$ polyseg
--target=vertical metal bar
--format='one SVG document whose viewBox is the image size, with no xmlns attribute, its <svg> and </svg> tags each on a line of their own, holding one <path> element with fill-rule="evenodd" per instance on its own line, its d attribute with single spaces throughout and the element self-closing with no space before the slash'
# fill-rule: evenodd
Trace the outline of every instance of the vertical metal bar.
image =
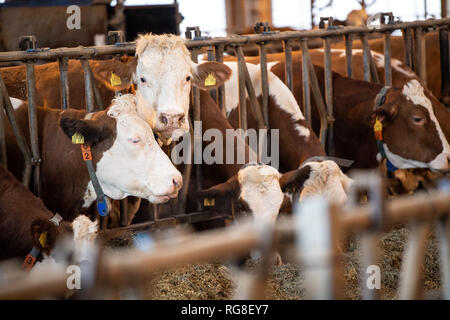
<svg viewBox="0 0 450 320">
<path fill-rule="evenodd" d="M 446 98 L 450 97 L 450 61 L 449 63 L 450 53 L 449 44 L 448 27 L 444 26 L 439 28 L 440 53 L 441 73 L 441 84 L 442 98 L 446 97 Z"/>
<path fill-rule="evenodd" d="M 94 101 L 93 90 L 92 81 L 90 73 L 90 69 L 88 61 L 86 58 L 81 58 L 80 61 L 81 62 L 84 73 L 85 95 L 86 109 L 89 113 L 94 111 Z"/>
<path fill-rule="evenodd" d="M 238 69 L 239 91 L 239 128 L 244 129 L 242 130 L 247 131 L 247 111 L 246 104 L 245 73 L 244 69 L 245 65 L 245 60 L 242 55 L 238 55 L 238 47 L 236 47 L 235 50 L 236 51 L 236 55 L 238 58 Z"/>
<path fill-rule="evenodd" d="M 260 62 L 262 90 L 262 110 L 264 122 L 267 128 L 270 128 L 269 117 L 268 103 L 269 95 L 268 81 L 267 58 L 267 52 L 265 47 L 265 43 L 261 42 L 262 43 L 259 43 L 260 48 L 259 53 L 260 51 Z"/>
<path fill-rule="evenodd" d="M 302 54 L 302 85 L 303 105 L 306 122 L 307 120 L 308 124 L 312 125 L 311 118 L 311 94 L 310 87 L 309 68 L 307 58 L 307 54 Z M 302 40 L 301 41 L 302 51 L 305 46 L 307 49 L 307 40 L 306 39 Z"/>
<path fill-rule="evenodd" d="M 363 60 L 364 80 L 368 82 L 372 81 L 371 80 L 370 65 L 370 49 L 368 43 L 367 36 L 366 34 L 362 34 L 360 38 L 363 48 Z"/>
<path fill-rule="evenodd" d="M 23 133 L 18 125 L 15 115 L 14 109 L 11 102 L 5 85 L 0 74 L 0 97 L 3 101 L 6 114 L 10 123 L 19 148 L 23 156 L 25 166 L 22 175 L 22 183 L 27 187 L 29 187 L 31 175 L 32 168 L 31 163 L 31 152 L 26 141 Z"/>
<path fill-rule="evenodd" d="M 120 200 L 120 226 L 124 226 L 128 225 L 128 202 L 127 198 Z"/>
<path fill-rule="evenodd" d="M 430 224 L 427 222 L 419 225 L 415 223 L 412 227 L 403 260 L 402 268 L 400 276 L 399 297 L 402 300 L 420 299 L 422 296 L 422 266 L 426 244 L 426 239 L 430 229 Z"/>
<path fill-rule="evenodd" d="M 419 78 L 422 83 L 426 88 L 427 84 L 426 63 L 426 59 L 425 34 L 423 31 L 421 27 L 419 27 L 415 28 L 416 51 L 416 64 L 417 72 L 416 72 L 419 76 Z"/>
<path fill-rule="evenodd" d="M 328 116 L 325 104 L 323 100 L 322 95 L 317 77 L 315 73 L 314 67 L 308 50 L 308 46 L 307 41 L 302 40 L 301 43 L 302 50 L 302 54 L 304 55 L 307 62 L 309 73 L 310 80 L 310 84 L 314 99 L 317 108 L 319 113 L 321 126 L 320 127 L 319 138 L 323 147 L 325 147 L 327 135 L 328 127 Z"/>
<path fill-rule="evenodd" d="M 334 156 L 335 152 L 334 147 L 334 127 L 333 123 L 334 121 L 333 98 L 332 73 L 331 49 L 330 38 L 326 37 L 324 40 L 324 64 L 325 70 L 324 74 L 325 92 L 325 97 L 327 109 L 328 119 L 328 123 L 329 127 L 328 132 L 326 148 L 328 155 Z"/>
<path fill-rule="evenodd" d="M 59 62 L 60 79 L 61 83 L 61 106 L 63 110 L 69 108 L 69 92 L 68 71 L 68 59 L 69 58 L 65 57 L 58 60 Z"/>
<path fill-rule="evenodd" d="M 352 39 L 351 35 L 345 35 L 345 40 L 346 60 L 346 71 L 347 77 L 351 78 L 352 76 Z"/>
<path fill-rule="evenodd" d="M 41 160 L 39 150 L 38 123 L 36 107 L 35 102 L 36 91 L 35 84 L 35 75 L 34 62 L 29 61 L 26 63 L 27 85 L 28 107 L 29 133 L 30 131 L 30 142 L 32 154 L 32 165 L 34 166 L 33 175 L 33 193 L 40 198 L 41 192 L 40 169 Z"/>
<path fill-rule="evenodd" d="M 439 248 L 441 263 L 440 267 L 441 275 L 442 298 L 446 300 L 450 300 L 450 220 L 448 216 L 441 219 L 437 222 L 437 227 L 439 239 Z"/>
<path fill-rule="evenodd" d="M 4 106 L 4 100 L 1 94 L 0 96 L 0 161 L 6 168 L 7 166 L 7 159 L 5 135 Z"/>
<path fill-rule="evenodd" d="M 392 86 L 392 80 L 391 59 L 391 36 L 390 32 L 386 32 L 384 35 L 384 53 L 385 59 L 384 59 L 385 79 L 385 86 Z"/>
<path fill-rule="evenodd" d="M 377 265 L 377 244 L 378 238 L 376 232 L 370 231 L 363 234 L 361 240 L 362 255 L 361 260 L 361 274 L 363 275 L 361 279 L 362 297 L 363 300 L 376 300 L 378 297 L 378 291 L 374 288 L 369 288 L 367 284 L 367 279 L 369 274 L 367 272 L 369 266 Z"/>
<path fill-rule="evenodd" d="M 412 49 L 412 33 L 410 28 L 403 29 L 404 52 L 405 56 L 405 65 L 412 69 L 413 69 Z"/>
<path fill-rule="evenodd" d="M 292 50 L 291 41 L 286 39 L 283 43 L 285 55 L 285 59 L 286 63 L 285 62 L 286 72 L 285 70 L 286 83 L 289 89 L 293 92 L 293 76 L 292 55 Z"/>
<path fill-rule="evenodd" d="M 259 129 L 266 128 L 265 125 L 261 109 L 255 93 L 251 79 L 246 63 L 242 63 L 242 69 L 245 76 L 245 84 L 247 91 L 249 97 L 251 110 L 254 116 L 257 123 Z M 245 61 L 244 53 L 241 46 L 236 48 L 236 53 L 238 57 L 238 60 Z"/>
<path fill-rule="evenodd" d="M 215 61 L 214 50 L 215 49 L 211 46 L 210 45 L 207 49 L 207 55 L 208 61 Z M 217 96 L 216 89 L 214 89 L 209 91 L 210 95 L 215 102 L 217 103 Z"/>
<path fill-rule="evenodd" d="M 196 121 L 201 121 L 201 115 L 200 94 L 199 89 L 195 87 L 192 88 L 194 113 L 193 111 L 194 125 Z M 203 185 L 202 180 L 202 173 L 201 164 L 195 164 L 195 168 L 196 188 L 197 190 L 201 190 Z M 194 145 L 201 143 L 202 139 L 202 132 L 199 133 L 194 130 Z M 193 50 L 191 55 L 192 59 L 195 63 L 198 63 L 198 52 L 195 50 Z"/>
<path fill-rule="evenodd" d="M 221 111 L 222 111 L 223 115 L 226 116 L 226 112 L 225 93 L 225 89 L 224 85 L 223 85 L 218 88 L 217 93 L 217 102 Z M 217 45 L 219 46 L 215 46 L 215 50 L 216 60 L 218 62 L 223 62 L 223 56 L 224 46 L 222 45 Z"/>
<path fill-rule="evenodd" d="M 192 124 L 189 118 L 190 131 L 189 129 L 190 134 L 183 137 L 183 139 L 190 139 L 189 157 L 184 165 L 182 177 L 183 179 L 183 186 L 179 193 L 178 213 L 185 213 L 186 201 L 190 183 L 191 177 L 193 157 L 194 147 L 194 130 Z"/>
</svg>

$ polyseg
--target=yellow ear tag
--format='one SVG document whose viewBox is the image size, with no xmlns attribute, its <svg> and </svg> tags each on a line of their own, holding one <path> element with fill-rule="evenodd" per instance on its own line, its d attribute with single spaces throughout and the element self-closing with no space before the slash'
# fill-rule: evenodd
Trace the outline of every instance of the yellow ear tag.
<svg viewBox="0 0 450 320">
<path fill-rule="evenodd" d="M 78 133 L 74 133 L 74 135 L 72 137 L 72 143 L 75 144 L 84 144 L 84 136 Z"/>
<path fill-rule="evenodd" d="M 118 86 L 122 84 L 121 78 L 116 74 L 113 72 L 111 72 L 111 76 L 110 80 L 111 86 Z"/>
<path fill-rule="evenodd" d="M 210 73 L 205 80 L 205 86 L 212 86 L 216 85 L 216 79 L 213 75 L 213 74 Z"/>
<path fill-rule="evenodd" d="M 204 206 L 207 207 L 214 206 L 215 204 L 215 199 L 213 198 L 204 198 Z"/>
<path fill-rule="evenodd" d="M 377 118 L 376 117 L 376 121 L 374 125 L 374 130 L 376 139 L 381 141 L 382 139 L 382 125 L 381 121 Z"/>
<path fill-rule="evenodd" d="M 39 242 L 43 248 L 44 247 L 46 246 L 47 236 L 47 231 L 46 231 L 42 233 L 41 234 L 39 238 Z"/>
</svg>

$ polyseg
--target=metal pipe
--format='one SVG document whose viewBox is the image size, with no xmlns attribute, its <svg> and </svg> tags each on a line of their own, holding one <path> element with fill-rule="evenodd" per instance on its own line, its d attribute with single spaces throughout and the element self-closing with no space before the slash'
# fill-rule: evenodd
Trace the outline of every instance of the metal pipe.
<svg viewBox="0 0 450 320">
<path fill-rule="evenodd" d="M 80 59 L 84 73 L 85 96 L 86 109 L 89 113 L 94 111 L 94 102 L 93 91 L 92 80 L 90 72 L 89 61 L 85 58 Z"/>
<path fill-rule="evenodd" d="M 235 51 L 238 59 L 238 68 L 239 102 L 239 110 L 238 114 L 239 120 L 239 128 L 244 130 L 245 133 L 247 130 L 247 110 L 246 106 L 245 77 L 245 59 L 242 54 L 240 55 L 238 54 L 239 50 L 238 47 L 235 47 Z"/>
<path fill-rule="evenodd" d="M 419 78 L 422 83 L 426 88 L 427 85 L 426 63 L 426 59 L 425 34 L 422 29 L 423 28 L 418 27 L 415 29 L 416 51 L 416 72 L 419 76 Z"/>
<path fill-rule="evenodd" d="M 61 85 L 61 106 L 63 110 L 70 108 L 69 99 L 70 95 L 69 94 L 68 70 L 68 58 L 60 58 L 59 60 L 58 58 L 59 64 L 60 77 Z"/>
<path fill-rule="evenodd" d="M 363 64 L 364 80 L 368 82 L 372 81 L 371 80 L 370 63 L 370 54 L 371 56 L 370 49 L 368 43 L 367 36 L 366 34 L 362 34 L 360 38 L 363 48 Z"/>
<path fill-rule="evenodd" d="M 16 139 L 16 141 L 24 159 L 24 169 L 22 175 L 22 183 L 27 187 L 29 187 L 30 183 L 32 167 L 31 162 L 31 152 L 29 148 L 25 138 L 18 124 L 15 116 L 15 112 L 9 97 L 6 87 L 0 73 L 0 91 L 1 99 L 3 99 L 5 111 Z"/>
<path fill-rule="evenodd" d="M 287 85 L 291 92 L 293 92 L 293 71 L 292 54 L 292 50 L 291 41 L 289 40 L 285 40 L 284 42 L 283 40 L 283 44 L 285 55 L 285 69 L 286 67 L 285 74 L 285 80 Z"/>
<path fill-rule="evenodd" d="M 40 169 L 40 165 L 42 161 L 39 150 L 38 120 L 37 116 L 37 112 L 35 102 L 36 93 L 35 82 L 35 75 L 34 62 L 28 61 L 26 64 L 26 76 L 28 103 L 28 117 L 29 123 L 30 143 L 31 147 L 32 157 L 31 161 L 34 168 L 33 171 L 33 193 L 40 198 L 41 192 Z"/>
<path fill-rule="evenodd" d="M 269 97 L 268 79 L 267 60 L 267 52 L 265 47 L 265 43 L 259 43 L 260 48 L 259 53 L 260 51 L 260 68 L 261 72 L 262 100 L 262 110 L 265 127 L 270 128 L 269 117 L 268 103 Z"/>
<path fill-rule="evenodd" d="M 121 200 L 120 201 L 120 226 L 124 226 L 128 225 L 128 199 L 126 198 Z"/>
<path fill-rule="evenodd" d="M 302 86 L 303 106 L 304 110 L 303 111 L 305 115 L 305 118 L 308 123 L 308 124 L 312 125 L 311 118 L 311 95 L 310 86 L 309 69 L 307 57 L 308 55 L 304 53 L 302 55 Z M 303 48 L 307 48 L 307 40 L 305 39 L 301 41 L 301 45 L 303 51 Z"/>
<path fill-rule="evenodd" d="M 194 126 L 196 121 L 201 121 L 201 110 L 200 93 L 198 88 L 194 87 L 192 88 L 193 100 L 193 110 Z M 195 164 L 195 172 L 196 190 L 200 190 L 203 188 L 202 177 L 202 171 L 201 164 Z M 194 129 L 194 146 L 199 143 L 202 144 L 202 132 L 197 133 Z M 198 63 L 198 53 L 194 49 L 191 56 L 192 60 L 196 63 Z"/>
<path fill-rule="evenodd" d="M 333 156 L 335 155 L 334 144 L 334 121 L 333 98 L 332 73 L 331 49 L 330 38 L 324 38 L 324 72 L 325 94 L 325 99 L 327 108 L 328 122 L 328 131 L 326 149 L 328 155 Z"/>
<path fill-rule="evenodd" d="M 392 80 L 391 59 L 391 34 L 387 31 L 384 35 L 384 55 L 385 59 L 384 59 L 385 79 L 385 86 L 392 86 Z"/>
<path fill-rule="evenodd" d="M 441 264 L 440 266 L 441 280 L 442 294 L 442 298 L 446 300 L 450 300 L 450 221 L 449 217 L 444 217 L 437 222 L 437 228 L 439 239 L 439 251 Z"/>
<path fill-rule="evenodd" d="M 225 93 L 225 89 L 224 84 L 217 89 L 217 102 L 221 111 L 224 116 L 226 116 L 226 110 Z M 215 51 L 216 61 L 219 62 L 223 62 L 223 56 L 224 46 L 222 45 L 217 45 L 219 46 L 215 46 Z"/>
<path fill-rule="evenodd" d="M 346 71 L 347 77 L 352 78 L 352 39 L 351 35 L 347 35 L 345 36 L 345 40 L 346 60 Z"/>
<path fill-rule="evenodd" d="M 306 41 L 301 41 L 302 53 L 305 57 L 308 67 L 310 79 L 310 84 L 314 99 L 319 113 L 321 126 L 320 127 L 319 138 L 323 147 L 326 145 L 326 141 L 328 128 L 328 117 L 326 107 L 322 97 L 322 94 L 320 88 L 311 58 L 308 50 L 308 46 Z"/>
<path fill-rule="evenodd" d="M 414 68 L 413 63 L 412 54 L 413 50 L 412 49 L 412 32 L 410 28 L 403 29 L 404 52 L 405 56 L 405 65 L 412 69 Z"/>
<path fill-rule="evenodd" d="M 214 50 L 215 49 L 211 46 L 210 45 L 207 49 L 207 57 L 208 61 L 215 61 Z M 209 91 L 210 95 L 215 102 L 217 103 L 217 96 L 216 89 L 214 89 Z"/>
</svg>

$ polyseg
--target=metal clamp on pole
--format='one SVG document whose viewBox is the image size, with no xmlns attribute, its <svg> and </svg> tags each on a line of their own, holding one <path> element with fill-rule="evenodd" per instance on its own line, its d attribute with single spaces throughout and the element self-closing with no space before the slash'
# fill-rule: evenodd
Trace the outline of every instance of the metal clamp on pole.
<svg viewBox="0 0 450 320">
<path fill-rule="evenodd" d="M 117 46 L 123 45 L 125 42 L 125 37 L 123 31 L 108 31 L 108 44 L 113 44 Z"/>
<path fill-rule="evenodd" d="M 37 48 L 36 42 L 37 44 L 36 37 L 32 35 L 29 36 L 23 36 L 19 37 L 19 46 L 20 50 L 25 51 L 31 52 L 36 51 L 36 46 Z"/>
<path fill-rule="evenodd" d="M 337 28 L 339 27 L 334 25 L 334 21 L 332 17 L 331 16 L 329 17 L 320 17 L 319 28 L 320 29 L 325 29 L 325 21 L 329 22 L 326 29 L 332 30 L 333 29 L 339 29 Z"/>
<path fill-rule="evenodd" d="M 195 26 L 191 27 L 186 27 L 185 36 L 186 39 L 193 40 L 206 40 L 211 39 L 211 37 L 205 36 L 202 37 L 200 28 L 198 26 Z M 192 38 L 192 31 L 194 31 L 194 38 Z"/>
<path fill-rule="evenodd" d="M 271 31 L 268 22 L 257 22 L 254 27 L 254 33 L 259 34 L 265 35 L 279 33 L 279 31 Z"/>
</svg>

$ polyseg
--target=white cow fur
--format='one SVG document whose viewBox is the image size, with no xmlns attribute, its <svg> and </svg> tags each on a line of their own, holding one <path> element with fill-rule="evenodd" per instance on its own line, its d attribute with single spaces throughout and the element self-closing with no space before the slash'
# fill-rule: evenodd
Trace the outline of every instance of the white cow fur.
<svg viewBox="0 0 450 320">
<path fill-rule="evenodd" d="M 148 123 L 138 116 L 136 110 L 136 100 L 133 95 L 127 94 L 114 99 L 107 113 L 111 117 L 116 119 L 117 136 L 111 148 L 104 152 L 96 167 L 96 174 L 105 195 L 113 199 L 122 199 L 128 196 L 134 196 L 147 199 L 153 203 L 160 203 L 168 201 L 170 197 L 176 196 L 179 188 L 175 188 L 173 183 L 174 179 L 181 186 L 182 178 L 180 173 L 173 165 L 168 156 L 164 153 L 155 140 L 153 132 Z M 89 207 L 97 197 L 90 181 L 85 192 L 83 208 Z"/>
</svg>

